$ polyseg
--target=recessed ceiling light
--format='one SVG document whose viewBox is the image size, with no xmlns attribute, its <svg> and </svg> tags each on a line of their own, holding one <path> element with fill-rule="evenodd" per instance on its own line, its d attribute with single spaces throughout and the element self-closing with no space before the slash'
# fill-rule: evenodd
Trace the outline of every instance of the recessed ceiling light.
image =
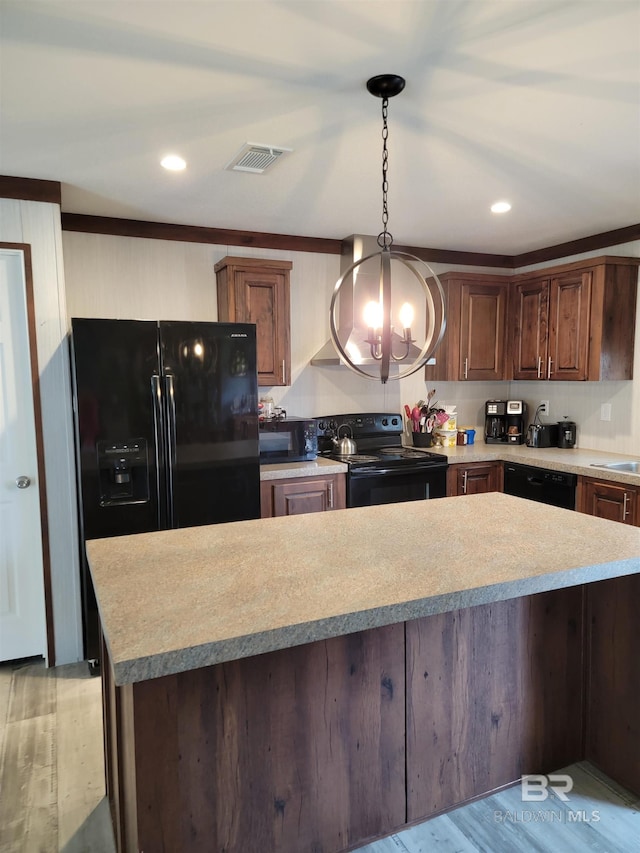
<svg viewBox="0 0 640 853">
<path fill-rule="evenodd" d="M 490 209 L 494 213 L 504 213 L 508 212 L 511 208 L 511 204 L 506 201 L 499 201 L 493 204 L 492 204 Z"/>
<path fill-rule="evenodd" d="M 161 161 L 161 166 L 167 170 L 176 171 L 180 171 L 186 168 L 186 161 L 181 157 L 175 154 L 171 154 L 164 157 Z"/>
</svg>

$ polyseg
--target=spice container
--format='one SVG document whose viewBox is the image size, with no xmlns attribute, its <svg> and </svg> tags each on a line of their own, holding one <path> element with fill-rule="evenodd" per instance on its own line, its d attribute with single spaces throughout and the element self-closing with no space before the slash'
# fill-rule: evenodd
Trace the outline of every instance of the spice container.
<svg viewBox="0 0 640 853">
<path fill-rule="evenodd" d="M 456 446 L 457 434 L 457 430 L 444 429 L 435 431 L 435 435 L 440 437 L 441 441 L 443 447 L 452 447 Z"/>
<path fill-rule="evenodd" d="M 272 397 L 269 396 L 265 397 L 261 397 L 258 406 L 258 413 L 260 418 L 268 419 L 272 417 L 274 413 L 274 402 Z"/>
</svg>

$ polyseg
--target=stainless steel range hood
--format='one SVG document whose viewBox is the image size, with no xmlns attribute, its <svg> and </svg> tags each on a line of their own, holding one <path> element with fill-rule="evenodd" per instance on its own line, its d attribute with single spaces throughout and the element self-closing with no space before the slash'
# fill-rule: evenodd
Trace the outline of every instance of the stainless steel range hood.
<svg viewBox="0 0 640 853">
<path fill-rule="evenodd" d="M 379 263 L 377 258 L 372 258 L 370 263 L 361 264 L 343 285 L 338 308 L 338 336 L 342 345 L 356 365 L 376 365 L 380 364 L 371 356 L 370 347 L 366 342 L 368 331 L 361 320 L 354 316 L 358 305 L 360 312 L 368 300 L 379 300 Z M 377 254 L 380 250 L 375 236 L 353 235 L 344 240 L 340 266 L 341 277 L 356 262 L 370 255 Z M 316 366 L 345 366 L 330 338 L 309 362 Z M 408 362 L 414 360 L 421 354 L 418 347 L 411 345 L 407 358 Z M 398 349 L 404 348 L 401 336 L 394 332 L 392 336 L 394 342 L 398 342 Z M 398 370 L 400 365 L 392 363 L 391 367 Z"/>
</svg>

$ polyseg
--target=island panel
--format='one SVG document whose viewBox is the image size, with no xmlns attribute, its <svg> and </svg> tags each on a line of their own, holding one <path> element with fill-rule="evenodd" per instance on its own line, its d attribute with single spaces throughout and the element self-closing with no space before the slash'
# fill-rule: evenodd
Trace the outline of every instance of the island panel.
<svg viewBox="0 0 640 853">
<path fill-rule="evenodd" d="M 420 820 L 519 780 L 521 774 L 551 772 L 582 758 L 583 738 L 583 587 L 575 587 L 428 617 L 407 623 L 407 808 L 409 821 Z"/>
<path fill-rule="evenodd" d="M 135 789 L 135 798 L 119 802 L 124 827 L 119 850 L 139 850 L 242 853 L 252 850 L 298 853 L 302 850 L 342 851 L 364 838 L 385 835 L 405 823 L 405 707 L 404 626 L 399 624 L 118 688 L 120 725 L 123 735 L 112 753 L 121 764 L 110 790 Z"/>
<path fill-rule="evenodd" d="M 588 604 L 589 638 L 587 652 L 588 679 L 587 710 L 586 757 L 617 782 L 640 795 L 640 618 L 638 613 L 640 601 L 640 574 L 603 581 L 588 587 Z"/>
</svg>

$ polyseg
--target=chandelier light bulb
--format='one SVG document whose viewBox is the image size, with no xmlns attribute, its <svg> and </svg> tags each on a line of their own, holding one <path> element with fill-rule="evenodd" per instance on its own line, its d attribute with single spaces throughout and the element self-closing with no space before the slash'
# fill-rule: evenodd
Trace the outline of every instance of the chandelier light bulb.
<svg viewBox="0 0 640 853">
<path fill-rule="evenodd" d="M 366 327 L 370 329 L 380 329 L 382 326 L 382 309 L 380 303 L 375 301 L 369 301 L 365 307 L 364 312 L 364 318 Z"/>
<path fill-rule="evenodd" d="M 414 310 L 411 304 L 406 301 L 402 306 L 399 313 L 400 322 L 403 329 L 410 329 L 412 325 L 414 317 Z"/>
</svg>

